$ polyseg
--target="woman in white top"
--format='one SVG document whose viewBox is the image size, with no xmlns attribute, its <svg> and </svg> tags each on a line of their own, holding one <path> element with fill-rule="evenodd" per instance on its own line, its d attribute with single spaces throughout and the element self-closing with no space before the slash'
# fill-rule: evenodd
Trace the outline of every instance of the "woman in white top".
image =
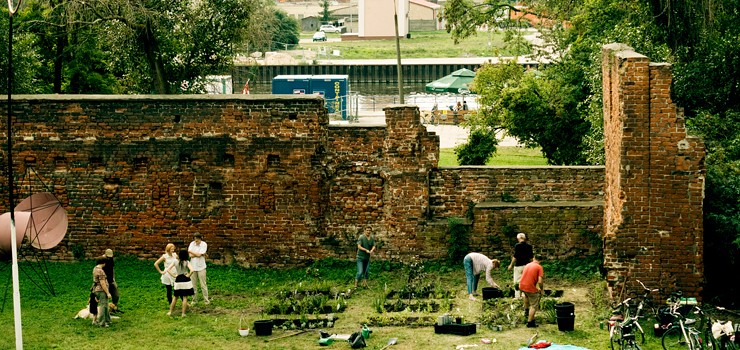
<svg viewBox="0 0 740 350">
<path fill-rule="evenodd" d="M 167 295 L 168 305 L 172 303 L 172 296 L 175 277 L 175 271 L 167 270 L 170 266 L 175 264 L 178 260 L 176 252 L 174 253 L 175 249 L 175 245 L 171 243 L 166 245 L 165 252 L 154 264 L 155 267 L 161 275 L 161 283 L 165 286 Z M 164 262 L 164 269 L 160 269 L 160 263 Z"/>
</svg>

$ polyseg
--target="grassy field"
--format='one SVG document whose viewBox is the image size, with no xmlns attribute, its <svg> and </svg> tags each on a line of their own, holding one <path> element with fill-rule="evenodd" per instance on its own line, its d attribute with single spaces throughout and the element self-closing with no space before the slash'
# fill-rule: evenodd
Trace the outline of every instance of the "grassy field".
<svg viewBox="0 0 740 350">
<path fill-rule="evenodd" d="M 228 266 L 208 266 L 209 291 L 213 300 L 210 305 L 198 304 L 190 309 L 186 318 L 166 316 L 167 307 L 163 288 L 152 262 L 125 258 L 118 260 L 116 270 L 121 296 L 120 306 L 125 312 L 106 329 L 92 326 L 88 320 L 74 319 L 75 314 L 86 305 L 93 262 L 51 263 L 48 268 L 57 296 L 45 295 L 21 272 L 22 318 L 25 349 L 318 349 L 318 329 L 311 329 L 302 334 L 268 341 L 269 337 L 239 336 L 237 330 L 241 318 L 251 327 L 253 321 L 264 318 L 285 318 L 289 316 L 263 314 L 265 306 L 278 300 L 277 292 L 328 288 L 334 291 L 345 291 L 353 287 L 354 262 L 333 260 L 315 263 L 310 269 L 302 268 L 284 270 L 250 269 Z M 398 338 L 398 343 L 389 349 L 452 349 L 461 344 L 474 344 L 493 349 L 518 349 L 537 331 L 539 339 L 564 344 L 571 344 L 593 349 L 607 349 L 608 334 L 600 325 L 608 311 L 595 302 L 592 291 L 603 289 L 603 281 L 587 275 L 576 280 L 547 277 L 546 288 L 565 290 L 561 300 L 575 303 L 575 332 L 560 332 L 555 324 L 546 324 L 538 313 L 539 328 L 532 330 L 519 325 L 496 332 L 478 324 L 476 334 L 467 337 L 434 334 L 433 327 L 371 326 L 373 332 L 368 341 L 368 349 L 380 349 L 392 337 Z M 383 298 L 389 290 L 399 290 L 405 285 L 409 271 L 406 266 L 384 262 L 372 262 L 370 288 L 360 288 L 348 298 L 346 311 L 335 314 L 337 318 L 333 328 L 325 328 L 332 333 L 343 334 L 358 331 L 361 324 L 374 315 L 387 317 L 388 313 L 378 314 L 373 307 L 374 301 Z M 481 302 L 466 300 L 463 266 L 429 263 L 425 272 L 426 280 L 452 292 L 452 313 L 474 323 L 481 318 Z M 0 329 L 5 336 L 0 338 L 0 349 L 14 348 L 11 293 L 6 293 L 7 298 L 0 316 Z M 494 280 L 504 286 L 512 276 L 504 267 L 494 273 Z M 403 311 L 395 314 L 407 316 L 429 316 L 436 320 L 441 313 Z M 645 350 L 660 348 L 659 341 L 649 336 Z M 480 338 L 496 339 L 496 344 L 482 345 Z M 338 349 L 350 348 L 346 343 L 339 342 L 330 346 Z M 291 331 L 275 330 L 272 337 L 291 334 Z M 8 281 L 9 269 L 4 269 L 2 282 Z M 306 315 L 310 319 L 320 315 Z"/>
<path fill-rule="evenodd" d="M 450 35 L 444 31 L 432 31 L 428 32 L 413 32 L 410 39 L 402 39 L 400 43 L 402 58 L 428 58 L 513 56 L 517 53 L 508 47 L 503 40 L 504 36 L 502 33 L 495 33 L 481 32 L 477 35 L 465 39 L 455 44 Z M 301 43 L 299 49 L 310 49 L 315 51 L 324 46 L 329 53 L 339 49 L 341 56 L 335 58 L 350 59 L 383 59 L 396 57 L 396 45 L 395 40 L 362 40 L 361 41 L 321 42 Z M 312 33 L 302 33 L 301 38 L 310 40 Z M 327 33 L 328 38 L 338 38 L 341 34 Z M 518 52 L 522 54 L 527 52 Z"/>
<path fill-rule="evenodd" d="M 531 166 L 544 166 L 548 165 L 546 160 L 539 149 L 520 147 L 498 147 L 496 152 L 486 165 L 491 166 L 506 166 L 510 165 Z M 458 166 L 457 158 L 453 149 L 448 148 L 440 150 L 440 156 L 439 167 L 447 167 Z"/>
</svg>

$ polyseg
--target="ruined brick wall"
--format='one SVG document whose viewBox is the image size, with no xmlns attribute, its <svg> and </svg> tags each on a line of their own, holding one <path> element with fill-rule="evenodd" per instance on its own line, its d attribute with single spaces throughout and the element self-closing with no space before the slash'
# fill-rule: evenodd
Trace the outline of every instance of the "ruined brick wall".
<svg viewBox="0 0 740 350">
<path fill-rule="evenodd" d="M 681 113 L 672 102 L 670 96 L 671 73 L 670 65 L 651 63 L 648 58 L 623 45 L 614 44 L 604 46 L 602 52 L 603 61 L 604 119 L 606 160 L 606 177 L 604 222 L 605 266 L 608 270 L 608 283 L 614 295 L 618 295 L 624 286 L 632 290 L 639 288 L 635 280 L 640 280 L 651 287 L 682 291 L 692 296 L 700 296 L 703 283 L 703 229 L 702 212 L 704 177 L 704 147 L 701 140 L 687 135 Z"/>
<path fill-rule="evenodd" d="M 17 96 L 14 100 L 14 158 L 19 176 L 32 168 L 56 194 L 67 210 L 70 218 L 68 236 L 54 254 L 55 258 L 70 259 L 72 250 L 80 246 L 88 257 L 101 254 L 105 248 L 112 247 L 120 254 L 134 254 L 143 258 L 157 257 L 167 242 L 176 242 L 180 248 L 186 247 L 195 231 L 203 233 L 210 246 L 209 255 L 214 261 L 280 265 L 294 264 L 306 259 L 325 257 L 328 253 L 319 241 L 326 203 L 326 181 L 322 161 L 326 147 L 328 118 L 321 97 L 298 97 L 283 99 L 273 96 L 232 97 L 193 96 Z M 26 176 L 26 183 L 38 182 L 34 177 Z M 28 196 L 21 186 L 18 197 Z"/>
<path fill-rule="evenodd" d="M 429 198 L 434 217 L 448 217 L 452 216 L 465 217 L 472 204 L 483 202 L 542 202 L 603 200 L 604 179 L 603 167 L 595 166 L 509 167 L 495 167 L 467 166 L 461 167 L 440 168 L 430 174 L 430 181 L 435 190 Z"/>
<path fill-rule="evenodd" d="M 597 256 L 600 252 L 603 227 L 603 200 L 587 201 L 527 202 L 510 203 L 502 202 L 488 202 L 480 203 L 475 207 L 471 243 L 471 250 L 484 252 L 490 256 L 508 258 L 504 261 L 510 260 L 516 240 L 516 234 L 520 232 L 526 233 L 529 241 L 544 260 L 550 260 L 576 257 Z"/>
<path fill-rule="evenodd" d="M 475 167 L 437 168 L 440 138 L 421 124 L 417 106 L 391 106 L 385 109 L 386 125 L 329 125 L 322 98 L 311 96 L 16 96 L 14 100 L 14 162 L 19 180 L 17 199 L 41 191 L 41 181 L 61 200 L 70 215 L 69 233 L 60 246 L 47 252 L 54 259 L 72 259 L 75 249 L 92 258 L 110 246 L 119 253 L 154 259 L 169 241 L 184 247 L 196 231 L 205 234 L 212 262 L 250 265 L 290 266 L 329 256 L 353 258 L 358 228 L 371 226 L 380 242 L 379 259 L 404 260 L 445 257 L 447 217 L 470 218 L 472 248 L 503 259 L 508 258 L 514 230 L 528 233 L 541 252 L 553 258 L 597 253 L 601 243 L 593 238 L 605 231 L 605 253 L 613 286 L 640 260 L 645 270 L 634 270 L 643 279 L 669 270 L 684 289 L 701 271 L 701 142 L 684 136 L 683 127 L 668 96 L 669 72 L 666 66 L 650 65 L 636 55 L 614 60 L 614 69 L 605 69 L 605 107 L 608 163 L 605 167 Z M 649 74 L 650 79 L 621 82 L 637 74 Z M 651 116 L 650 124 L 634 118 L 635 114 Z M 646 103 L 655 107 L 654 113 L 640 113 Z M 7 109 L 0 102 L 0 116 L 4 122 Z M 0 147 L 6 150 L 3 126 Z M 0 186 L 6 186 L 7 176 L 0 176 Z M 1 157 L 0 164 L 6 170 L 7 157 Z M 634 90 L 648 83 L 653 89 Z M 3 201 L 0 210 L 7 211 L 7 202 Z"/>
<path fill-rule="evenodd" d="M 454 217 L 465 218 L 471 225 L 470 249 L 495 257 L 506 259 L 510 257 L 516 234 L 520 232 L 526 233 L 538 252 L 548 259 L 566 258 L 584 254 L 598 255 L 601 244 L 600 239 L 602 233 L 604 168 L 599 166 L 507 167 L 490 167 L 468 166 L 437 169 L 430 174 L 430 181 L 433 190 L 430 197 L 431 217 L 439 219 Z"/>
</svg>

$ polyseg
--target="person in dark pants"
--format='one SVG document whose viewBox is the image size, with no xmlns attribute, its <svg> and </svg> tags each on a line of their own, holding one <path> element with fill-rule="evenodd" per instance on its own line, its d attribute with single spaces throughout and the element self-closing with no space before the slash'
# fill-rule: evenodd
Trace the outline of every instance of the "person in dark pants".
<svg viewBox="0 0 740 350">
<path fill-rule="evenodd" d="M 533 251 L 532 246 L 527 243 L 527 236 L 523 233 L 517 233 L 517 240 L 519 242 L 514 245 L 514 252 L 510 265 L 508 266 L 508 270 L 513 270 L 513 281 L 515 286 L 518 286 L 525 266 L 533 259 Z M 515 292 L 515 298 L 521 298 L 522 296 L 521 292 L 517 289 Z"/>
<path fill-rule="evenodd" d="M 103 269 L 106 275 L 108 283 L 108 287 L 111 296 L 110 303 L 114 305 L 111 308 L 111 312 L 116 313 L 120 313 L 119 305 L 119 301 L 120 297 L 118 288 L 117 283 L 115 279 L 114 266 L 114 262 L 113 253 L 112 249 L 106 249 L 104 257 L 105 263 Z"/>
<path fill-rule="evenodd" d="M 371 229 L 369 226 L 364 228 L 362 235 L 360 235 L 357 241 L 357 254 L 356 258 L 357 262 L 357 272 L 355 282 L 355 289 L 358 285 L 358 283 L 362 278 L 363 282 L 363 286 L 367 287 L 368 272 L 370 257 L 375 249 L 375 244 L 374 235 L 371 235 Z"/>
</svg>

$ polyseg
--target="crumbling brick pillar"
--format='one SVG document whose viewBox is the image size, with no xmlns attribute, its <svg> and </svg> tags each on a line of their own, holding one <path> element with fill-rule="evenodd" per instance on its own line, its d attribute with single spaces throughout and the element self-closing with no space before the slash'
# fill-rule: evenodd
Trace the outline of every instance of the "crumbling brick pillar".
<svg viewBox="0 0 740 350">
<path fill-rule="evenodd" d="M 429 207 L 429 172 L 436 167 L 439 155 L 439 138 L 435 133 L 427 131 L 421 123 L 418 107 L 407 105 L 394 105 L 384 109 L 386 118 L 387 134 L 383 144 L 385 171 L 381 174 L 386 184 L 383 195 L 384 211 L 384 229 L 389 243 L 384 248 L 388 257 L 395 258 L 405 256 L 424 255 L 420 250 L 423 243 L 417 237 L 421 225 L 425 225 Z"/>
<path fill-rule="evenodd" d="M 613 298 L 622 295 L 622 288 L 627 288 L 627 292 L 639 289 L 638 279 L 651 288 L 661 288 L 666 292 L 680 290 L 690 296 L 700 297 L 703 284 L 703 232 L 704 144 L 699 138 L 687 136 L 682 114 L 670 99 L 671 66 L 664 63 L 651 63 L 648 58 L 621 44 L 610 44 L 602 47 L 603 98 L 605 154 L 604 264 L 607 271 L 607 280 Z"/>
</svg>

